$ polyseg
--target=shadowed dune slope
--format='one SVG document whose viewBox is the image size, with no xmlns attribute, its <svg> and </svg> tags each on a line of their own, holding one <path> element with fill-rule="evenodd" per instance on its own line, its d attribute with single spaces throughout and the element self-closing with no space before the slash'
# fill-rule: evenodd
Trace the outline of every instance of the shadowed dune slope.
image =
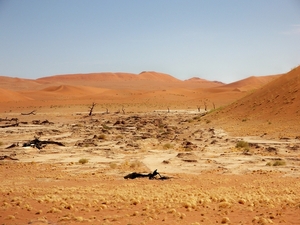
<svg viewBox="0 0 300 225">
<path fill-rule="evenodd" d="M 0 102 L 17 101 L 24 101 L 31 100 L 30 98 L 23 95 L 17 92 L 13 91 L 0 88 Z"/>
<path fill-rule="evenodd" d="M 57 86 L 52 86 L 45 88 L 41 90 L 25 91 L 21 91 L 19 92 L 23 95 L 35 100 L 52 100 L 61 99 L 59 100 L 66 99 L 74 99 L 83 98 L 87 96 L 98 94 L 105 92 L 107 89 L 98 88 L 94 87 L 80 86 L 62 85 L 59 85 Z"/>
<path fill-rule="evenodd" d="M 40 81 L 40 82 L 35 80 L 20 78 L 15 78 L 3 76 L 0 76 L 0 88 L 5 89 L 16 91 L 25 90 L 40 89 L 48 85 L 48 83 L 46 82 Z"/>
<path fill-rule="evenodd" d="M 300 122 L 300 77 L 300 66 L 283 75 L 259 89 L 224 108 L 215 112 L 207 116 L 216 122 L 224 124 L 231 129 L 239 132 L 243 129 L 250 134 L 250 127 L 255 128 L 255 133 L 259 132 L 280 133 L 283 135 L 290 133 L 294 135 L 299 132 Z"/>
<path fill-rule="evenodd" d="M 235 82 L 222 86 L 222 88 L 229 88 L 238 90 L 243 91 L 247 91 L 257 89 L 276 79 L 281 76 L 281 74 L 279 75 L 260 76 L 252 76 Z"/>
</svg>

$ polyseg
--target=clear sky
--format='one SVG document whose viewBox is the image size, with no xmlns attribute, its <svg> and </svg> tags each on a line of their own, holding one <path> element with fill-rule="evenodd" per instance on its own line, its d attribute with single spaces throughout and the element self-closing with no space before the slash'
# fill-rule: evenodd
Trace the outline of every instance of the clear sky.
<svg viewBox="0 0 300 225">
<path fill-rule="evenodd" d="M 300 0 L 147 0 L 104 0 L 0 0 L 0 75 L 13 77 L 34 78 L 59 74 L 101 72 L 122 72 L 139 73 L 143 71 L 155 71 L 167 73 L 182 80 L 196 77 L 228 83 L 252 76 L 267 75 L 286 72 L 300 64 Z"/>
</svg>

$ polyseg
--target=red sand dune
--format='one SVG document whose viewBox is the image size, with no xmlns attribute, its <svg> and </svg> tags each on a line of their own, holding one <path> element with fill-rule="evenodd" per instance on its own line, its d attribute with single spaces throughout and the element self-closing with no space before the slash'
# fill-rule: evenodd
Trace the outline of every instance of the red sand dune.
<svg viewBox="0 0 300 225">
<path fill-rule="evenodd" d="M 17 92 L 10 90 L 8 90 L 0 88 L 0 102 L 17 101 L 26 101 L 30 100 L 30 98 L 23 95 Z"/>
<path fill-rule="evenodd" d="M 15 78 L 3 76 L 0 76 L 0 88 L 5 89 L 13 90 L 16 91 L 25 90 L 40 89 L 46 86 L 51 85 L 55 85 L 52 83 L 53 84 L 46 82 L 29 79 L 19 78 Z"/>
<path fill-rule="evenodd" d="M 229 88 L 238 90 L 243 91 L 247 91 L 255 89 L 257 89 L 270 82 L 276 79 L 281 76 L 281 74 L 279 75 L 260 76 L 252 76 L 235 82 L 221 86 L 224 88 Z"/>
<path fill-rule="evenodd" d="M 217 87 L 225 85 L 224 83 L 217 81 L 208 81 L 208 80 L 197 77 L 195 77 L 185 80 L 184 81 L 189 87 L 194 86 L 197 88 L 206 88 Z"/>
<path fill-rule="evenodd" d="M 64 100 L 74 100 L 84 102 L 89 102 L 94 101 L 100 104 L 112 102 L 137 103 L 151 103 L 155 106 L 157 102 L 162 105 L 171 105 L 184 108 L 204 104 L 206 101 L 210 109 L 214 103 L 216 107 L 218 107 L 226 105 L 244 96 L 247 93 L 240 90 L 251 90 L 271 80 L 275 76 L 255 77 L 248 78 L 228 85 L 215 81 L 210 81 L 195 77 L 184 81 L 175 78 L 167 74 L 150 71 L 144 71 L 139 74 L 125 73 L 99 73 L 58 75 L 40 78 L 36 80 L 14 78 L 4 77 L 0 77 L 0 85 L 3 89 L 16 90 L 26 99 L 29 98 L 38 101 L 53 101 L 60 100 L 59 104 L 69 104 L 69 102 L 60 102 Z M 0 99 L 2 103 L 5 99 Z"/>
<path fill-rule="evenodd" d="M 300 66 L 281 76 L 257 90 L 238 100 L 221 110 L 211 115 L 213 120 L 225 125 L 232 131 L 234 131 L 247 134 L 247 132 L 251 133 L 250 129 L 261 135 L 261 133 L 269 131 L 269 133 L 277 134 L 278 136 L 282 136 L 290 134 L 293 135 L 297 132 L 299 132 L 300 124 Z"/>
<path fill-rule="evenodd" d="M 235 111 L 239 108 L 239 112 L 243 114 L 248 117 L 261 117 L 264 115 L 275 118 L 278 117 L 287 119 L 295 116 L 299 117 L 300 115 L 300 74 L 300 67 L 298 67 L 283 75 L 254 92 L 247 96 L 239 100 L 235 103 L 230 106 L 227 110 L 230 111 Z"/>
</svg>

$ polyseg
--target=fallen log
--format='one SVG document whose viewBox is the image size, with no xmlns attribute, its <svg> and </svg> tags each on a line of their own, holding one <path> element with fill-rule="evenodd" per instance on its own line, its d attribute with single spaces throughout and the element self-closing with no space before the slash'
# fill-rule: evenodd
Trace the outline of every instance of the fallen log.
<svg viewBox="0 0 300 225">
<path fill-rule="evenodd" d="M 36 112 L 34 109 L 33 111 L 32 111 L 28 113 L 21 113 L 21 115 L 32 115 L 30 114 L 36 115 L 35 111 Z"/>
<path fill-rule="evenodd" d="M 15 124 L 1 125 L 0 128 L 14 127 L 19 126 L 19 123 L 15 123 Z"/>
<path fill-rule="evenodd" d="M 48 144 L 53 144 L 61 146 L 66 146 L 60 142 L 52 141 L 48 140 L 50 141 L 40 141 L 39 138 L 35 137 L 34 140 L 29 141 L 23 144 L 23 147 L 27 147 L 29 146 L 35 148 L 35 147 L 39 149 L 39 150 L 43 148 Z"/>
<path fill-rule="evenodd" d="M 18 147 L 19 146 L 18 141 L 17 143 L 13 143 L 13 144 L 5 148 L 6 149 L 15 148 L 13 147 Z"/>
<path fill-rule="evenodd" d="M 0 156 L 0 160 L 18 160 L 18 159 L 10 157 L 12 156 L 3 155 L 5 156 Z"/>
<path fill-rule="evenodd" d="M 162 176 L 157 172 L 157 168 L 153 173 L 146 174 L 138 173 L 134 172 L 129 174 L 125 176 L 124 175 L 124 179 L 132 179 L 139 178 L 148 177 L 150 180 L 155 179 L 163 180 L 170 179 L 170 177 Z M 156 175 L 159 175 L 159 178 L 156 178 Z"/>
</svg>

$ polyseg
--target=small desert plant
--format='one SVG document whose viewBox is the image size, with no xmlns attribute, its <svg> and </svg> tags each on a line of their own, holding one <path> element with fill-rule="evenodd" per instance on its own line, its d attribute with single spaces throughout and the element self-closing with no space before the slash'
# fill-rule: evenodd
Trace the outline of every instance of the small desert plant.
<svg viewBox="0 0 300 225">
<path fill-rule="evenodd" d="M 197 121 L 201 121 L 201 116 L 197 116 L 193 117 L 193 120 Z"/>
<path fill-rule="evenodd" d="M 286 165 L 286 162 L 283 160 L 276 160 L 273 164 L 273 166 L 282 166 Z"/>
<path fill-rule="evenodd" d="M 249 143 L 244 141 L 238 141 L 236 144 L 236 148 L 250 149 L 249 148 Z"/>
<path fill-rule="evenodd" d="M 109 164 L 109 165 L 111 169 L 116 169 L 118 165 L 116 163 L 112 162 Z"/>
<path fill-rule="evenodd" d="M 189 147 L 185 147 L 184 150 L 185 151 L 189 151 L 187 152 L 193 151 L 193 149 Z"/>
<path fill-rule="evenodd" d="M 98 138 L 103 140 L 106 139 L 106 135 L 104 134 L 100 134 Z"/>
<path fill-rule="evenodd" d="M 121 167 L 121 168 L 125 169 L 129 168 L 132 169 L 136 169 L 143 166 L 142 162 L 141 162 L 137 160 L 131 161 L 127 161 L 127 160 L 120 165 Z"/>
<path fill-rule="evenodd" d="M 172 145 L 169 143 L 167 143 L 163 145 L 164 150 L 165 149 L 169 149 L 172 148 Z"/>
<path fill-rule="evenodd" d="M 103 129 L 107 130 L 112 129 L 110 127 L 105 124 L 102 124 Z"/>
<path fill-rule="evenodd" d="M 283 160 L 276 160 L 273 162 L 269 162 L 265 165 L 270 166 L 282 166 L 286 165 L 286 162 Z"/>
<path fill-rule="evenodd" d="M 80 164 L 84 164 L 88 163 L 88 159 L 84 158 L 82 158 L 78 161 Z"/>
</svg>

